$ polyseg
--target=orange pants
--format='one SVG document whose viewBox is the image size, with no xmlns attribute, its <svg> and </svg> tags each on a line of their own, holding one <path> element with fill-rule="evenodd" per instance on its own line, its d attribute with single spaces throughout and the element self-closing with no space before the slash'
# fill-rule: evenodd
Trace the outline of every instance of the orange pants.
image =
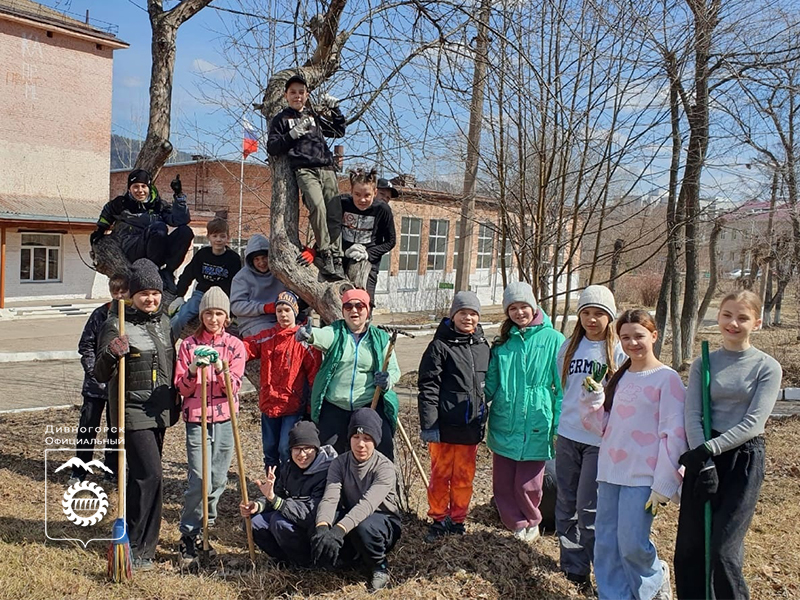
<svg viewBox="0 0 800 600">
<path fill-rule="evenodd" d="M 429 505 L 428 516 L 437 521 L 443 520 L 449 516 L 454 523 L 464 523 L 473 491 L 473 484 L 476 468 L 476 460 L 478 445 L 467 445 L 443 443 L 429 443 L 428 447 L 431 459 L 431 475 L 427 493 Z"/>
</svg>

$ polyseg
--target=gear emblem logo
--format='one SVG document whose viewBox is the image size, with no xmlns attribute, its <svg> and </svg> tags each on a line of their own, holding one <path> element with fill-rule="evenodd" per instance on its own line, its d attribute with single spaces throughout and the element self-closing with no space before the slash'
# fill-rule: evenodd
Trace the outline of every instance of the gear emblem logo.
<svg viewBox="0 0 800 600">
<path fill-rule="evenodd" d="M 63 496 L 62 509 L 68 520 L 83 527 L 94 525 L 104 518 L 108 509 L 108 497 L 103 488 L 93 482 L 84 481 L 76 483 L 68 487 Z"/>
</svg>

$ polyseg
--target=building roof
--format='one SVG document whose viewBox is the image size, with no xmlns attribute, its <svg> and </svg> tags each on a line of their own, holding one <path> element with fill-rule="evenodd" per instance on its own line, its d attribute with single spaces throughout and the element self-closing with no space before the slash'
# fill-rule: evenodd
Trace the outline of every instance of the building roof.
<svg viewBox="0 0 800 600">
<path fill-rule="evenodd" d="M 0 0 L 0 18 L 5 15 L 33 22 L 40 25 L 56 27 L 71 32 L 91 37 L 120 48 L 128 47 L 127 43 L 117 38 L 116 34 L 118 29 L 116 25 L 87 18 L 83 22 L 64 13 L 29 0 Z"/>
<path fill-rule="evenodd" d="M 88 201 L 80 201 L 73 199 L 64 199 L 57 197 L 35 197 L 0 193 L 0 221 L 41 221 L 87 223 L 95 223 L 106 200 Z"/>
</svg>

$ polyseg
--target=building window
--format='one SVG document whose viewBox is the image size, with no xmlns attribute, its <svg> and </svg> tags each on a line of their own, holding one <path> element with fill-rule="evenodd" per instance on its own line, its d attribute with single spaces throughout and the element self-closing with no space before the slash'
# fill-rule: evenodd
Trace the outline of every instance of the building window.
<svg viewBox="0 0 800 600">
<path fill-rule="evenodd" d="M 735 229 L 732 233 L 732 240 L 737 240 L 738 235 L 736 230 Z"/>
<path fill-rule="evenodd" d="M 52 282 L 60 280 L 61 234 L 45 234 L 21 233 L 20 267 L 20 282 L 28 282 L 47 281 Z"/>
<path fill-rule="evenodd" d="M 453 271 L 456 271 L 458 267 L 459 245 L 461 226 L 460 217 L 455 220 L 454 235 L 454 250 Z"/>
<path fill-rule="evenodd" d="M 479 227 L 477 261 L 477 269 L 490 269 L 492 265 L 493 252 L 494 232 L 491 226 L 487 223 L 481 223 Z"/>
<path fill-rule="evenodd" d="M 418 279 L 420 243 L 421 219 L 409 217 L 402 217 L 399 259 L 398 288 L 405 290 L 415 290 L 418 286 Z"/>
<path fill-rule="evenodd" d="M 432 219 L 430 222 L 430 229 L 428 251 L 427 266 L 429 270 L 436 271 L 443 271 L 445 268 L 448 242 L 449 228 L 449 221 L 445 219 Z"/>
</svg>

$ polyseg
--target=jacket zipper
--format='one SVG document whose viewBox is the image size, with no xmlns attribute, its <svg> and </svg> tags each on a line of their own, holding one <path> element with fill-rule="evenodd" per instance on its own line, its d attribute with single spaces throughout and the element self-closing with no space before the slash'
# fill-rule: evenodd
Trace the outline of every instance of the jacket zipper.
<svg viewBox="0 0 800 600">
<path fill-rule="evenodd" d="M 472 351 L 472 338 L 470 337 L 468 344 L 468 354 L 470 358 L 472 378 L 471 387 L 472 392 L 470 394 L 466 407 L 465 424 L 468 425 L 469 421 L 472 398 L 474 394 L 475 388 L 475 368 L 474 357 Z"/>
<path fill-rule="evenodd" d="M 354 410 L 353 401 L 354 383 L 358 364 L 358 360 L 359 344 L 363 339 L 364 333 L 360 338 L 356 340 L 355 335 L 351 333 L 353 337 L 355 345 L 355 351 L 353 371 L 352 370 L 351 381 L 349 399 L 350 408 L 351 412 Z"/>
</svg>

